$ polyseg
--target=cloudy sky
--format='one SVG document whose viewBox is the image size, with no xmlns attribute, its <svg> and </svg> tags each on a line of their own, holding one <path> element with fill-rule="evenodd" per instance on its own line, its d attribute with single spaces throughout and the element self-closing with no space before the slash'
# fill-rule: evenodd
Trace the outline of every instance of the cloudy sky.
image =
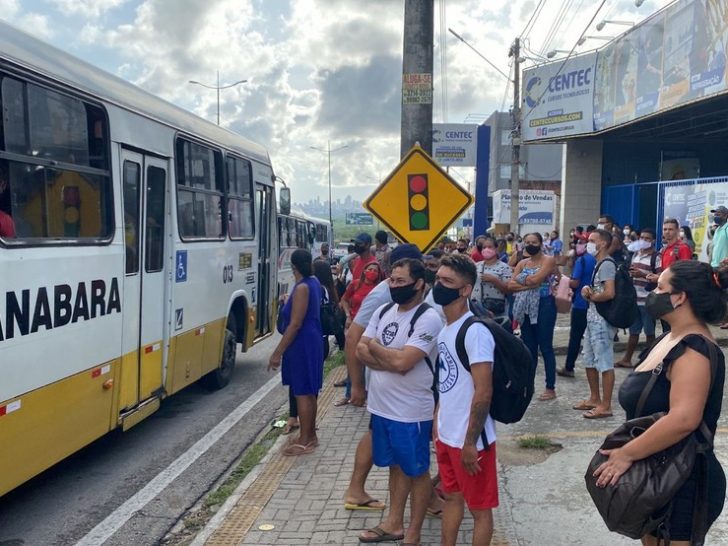
<svg viewBox="0 0 728 546">
<path fill-rule="evenodd" d="M 215 91 L 188 84 L 191 79 L 214 85 L 218 69 L 222 85 L 246 78 L 248 83 L 221 92 L 221 124 L 269 148 L 276 173 L 289 182 L 295 202 L 318 196 L 323 200 L 327 193 L 327 155 L 309 148 L 348 147 L 332 154 L 333 197 L 342 199 L 349 195 L 361 201 L 399 161 L 399 143 L 402 57 L 403 0 L 0 0 L 0 18 L 74 55 L 214 122 L 216 113 Z M 509 72 L 508 48 L 515 36 L 522 33 L 539 0 L 435 0 L 434 122 L 481 122 L 495 110 L 509 108 L 513 96 L 505 78 L 443 28 L 452 28 L 504 72 Z M 533 58 L 552 49 L 571 49 L 581 34 L 616 35 L 628 27 L 609 24 L 600 34 L 594 27 L 602 19 L 639 22 L 670 1 L 648 0 L 638 9 L 632 0 L 545 0 L 524 42 Z M 473 169 L 462 169 L 453 174 L 464 186 L 474 179 Z M 576 51 L 585 51 L 604 43 L 592 38 Z"/>
</svg>

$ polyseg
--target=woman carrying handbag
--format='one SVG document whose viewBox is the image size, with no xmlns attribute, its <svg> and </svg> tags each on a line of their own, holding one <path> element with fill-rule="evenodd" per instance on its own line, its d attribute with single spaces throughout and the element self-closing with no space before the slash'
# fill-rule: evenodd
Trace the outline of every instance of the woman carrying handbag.
<svg viewBox="0 0 728 546">
<path fill-rule="evenodd" d="M 677 491 L 657 514 L 649 514 L 658 526 L 640 538 L 644 546 L 658 545 L 658 536 L 668 538 L 672 546 L 702 544 L 707 530 L 722 511 L 726 490 L 725 474 L 713 451 L 712 442 L 720 415 L 725 373 L 724 355 L 716 346 L 707 324 L 719 324 L 726 319 L 726 295 L 723 288 L 728 286 L 728 271 L 713 272 L 709 265 L 695 261 L 678 261 L 660 275 L 657 288 L 647 296 L 646 309 L 651 316 L 665 320 L 672 329 L 646 350 L 635 370 L 624 381 L 619 392 L 619 401 L 629 420 L 656 418 L 641 433 L 618 448 L 599 450 L 606 458 L 587 479 L 587 488 L 595 484 L 597 488 L 615 487 L 622 479 L 627 485 L 634 476 L 628 473 L 635 462 L 662 456 L 670 463 L 670 454 L 690 440 L 698 446 L 692 467 L 688 467 L 683 476 L 675 479 Z M 618 530 L 619 523 L 604 519 L 612 530 Z M 598 494 L 590 490 L 599 507 Z"/>
</svg>

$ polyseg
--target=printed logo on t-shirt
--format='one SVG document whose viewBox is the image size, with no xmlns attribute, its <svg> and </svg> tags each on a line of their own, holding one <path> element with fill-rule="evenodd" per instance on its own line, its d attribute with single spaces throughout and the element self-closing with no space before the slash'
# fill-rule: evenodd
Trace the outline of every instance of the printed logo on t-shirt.
<svg viewBox="0 0 728 546">
<path fill-rule="evenodd" d="M 441 393 L 447 392 L 453 388 L 457 382 L 459 372 L 457 364 L 449 352 L 445 343 L 441 341 L 438 345 L 439 355 L 440 355 L 438 368 L 439 378 L 438 386 Z M 439 373 L 440 369 L 445 371 L 445 376 L 443 379 L 443 374 Z"/>
<path fill-rule="evenodd" d="M 393 322 L 386 325 L 383 330 L 381 335 L 382 341 L 383 346 L 389 346 L 395 338 L 399 328 L 399 324 L 397 322 Z"/>
</svg>

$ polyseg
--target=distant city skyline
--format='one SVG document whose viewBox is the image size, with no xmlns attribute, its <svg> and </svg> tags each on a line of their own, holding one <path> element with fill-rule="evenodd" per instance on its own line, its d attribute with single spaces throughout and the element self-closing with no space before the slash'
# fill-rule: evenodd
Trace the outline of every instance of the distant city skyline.
<svg viewBox="0 0 728 546">
<path fill-rule="evenodd" d="M 293 210 L 298 209 L 312 216 L 323 218 L 328 218 L 329 210 L 329 200 L 317 196 L 305 202 L 292 202 Z M 335 218 L 344 217 L 346 213 L 353 212 L 364 212 L 365 210 L 361 201 L 354 199 L 351 195 L 347 194 L 343 200 L 340 198 L 332 200 L 332 216 Z"/>
</svg>

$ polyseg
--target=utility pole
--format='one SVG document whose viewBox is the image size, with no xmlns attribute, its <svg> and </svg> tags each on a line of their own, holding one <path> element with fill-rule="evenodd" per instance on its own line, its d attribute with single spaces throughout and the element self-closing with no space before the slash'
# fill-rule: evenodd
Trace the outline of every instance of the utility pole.
<svg viewBox="0 0 728 546">
<path fill-rule="evenodd" d="M 404 157 L 417 141 L 428 154 L 432 154 L 432 133 L 433 91 L 432 85 L 433 63 L 434 5 L 434 0 L 405 0 L 404 19 L 401 130 L 401 157 Z"/>
<path fill-rule="evenodd" d="M 518 234 L 519 228 L 518 224 L 519 216 L 519 175 L 520 153 L 521 138 L 520 79 L 520 44 L 519 39 L 517 36 L 509 52 L 509 57 L 514 57 L 514 97 L 512 110 L 513 124 L 513 130 L 511 134 L 512 146 L 511 181 L 510 204 L 511 204 L 510 225 L 511 231 Z"/>
</svg>

